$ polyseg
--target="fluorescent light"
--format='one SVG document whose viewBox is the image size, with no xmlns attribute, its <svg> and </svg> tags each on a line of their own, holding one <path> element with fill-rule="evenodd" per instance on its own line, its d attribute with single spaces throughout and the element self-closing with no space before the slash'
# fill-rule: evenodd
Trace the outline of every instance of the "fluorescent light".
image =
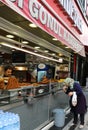
<svg viewBox="0 0 88 130">
<path fill-rule="evenodd" d="M 38 49 L 41 47 L 37 46 L 33 48 Z"/>
<path fill-rule="evenodd" d="M 50 51 L 46 50 L 44 52 L 48 53 Z"/>
<path fill-rule="evenodd" d="M 34 24 L 32 23 L 28 25 L 33 28 L 37 28 L 38 27 Z"/>
<path fill-rule="evenodd" d="M 63 59 L 61 58 L 59 58 L 59 62 L 62 63 L 63 61 Z"/>
<path fill-rule="evenodd" d="M 7 38 L 14 38 L 14 36 L 12 35 L 6 35 Z"/>
<path fill-rule="evenodd" d="M 22 41 L 23 44 L 28 44 L 28 41 Z"/>
<path fill-rule="evenodd" d="M 14 49 L 11 51 L 16 51 Z"/>
<path fill-rule="evenodd" d="M 20 66 L 16 66 L 15 69 L 21 71 L 27 70 L 27 67 Z"/>
<path fill-rule="evenodd" d="M 35 53 L 25 49 L 15 46 L 2 42 L 1 44 L 3 45 L 11 48 L 14 49 L 28 53 L 39 57 L 47 59 L 52 61 L 59 62 L 59 60 L 54 59 L 40 54 Z"/>
<path fill-rule="evenodd" d="M 67 45 L 65 48 L 69 48 Z"/>
<path fill-rule="evenodd" d="M 52 53 L 53 56 L 55 56 L 55 53 Z"/>
<path fill-rule="evenodd" d="M 58 39 L 54 38 L 51 40 L 58 41 L 56 40 Z"/>
<path fill-rule="evenodd" d="M 59 53 L 59 56 L 62 56 L 64 54 Z"/>
</svg>

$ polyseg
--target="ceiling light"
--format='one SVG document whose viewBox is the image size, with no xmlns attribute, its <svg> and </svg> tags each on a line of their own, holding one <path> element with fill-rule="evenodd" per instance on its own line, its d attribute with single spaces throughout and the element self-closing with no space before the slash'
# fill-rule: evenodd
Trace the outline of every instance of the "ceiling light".
<svg viewBox="0 0 88 130">
<path fill-rule="evenodd" d="M 65 48 L 69 48 L 67 45 Z"/>
<path fill-rule="evenodd" d="M 28 70 L 27 67 L 20 66 L 16 66 L 18 67 L 15 67 L 15 69 L 20 71 L 24 71 Z"/>
<path fill-rule="evenodd" d="M 48 53 L 50 51 L 46 50 L 44 52 Z"/>
<path fill-rule="evenodd" d="M 14 36 L 12 35 L 6 35 L 7 38 L 14 38 Z"/>
<path fill-rule="evenodd" d="M 61 58 L 59 58 L 59 62 L 62 63 L 63 61 L 63 59 Z"/>
<path fill-rule="evenodd" d="M 12 51 L 15 51 L 13 48 Z"/>
<path fill-rule="evenodd" d="M 59 53 L 59 56 L 63 56 L 63 54 Z"/>
<path fill-rule="evenodd" d="M 56 53 L 52 53 L 53 57 L 55 54 Z"/>
<path fill-rule="evenodd" d="M 1 44 L 3 45 L 11 48 L 14 49 L 25 52 L 26 53 L 30 54 L 43 58 L 47 59 L 52 61 L 59 62 L 59 60 L 54 59 L 50 57 L 49 57 L 39 54 L 33 52 L 19 47 L 12 45 L 2 42 Z"/>
<path fill-rule="evenodd" d="M 38 49 L 41 47 L 37 46 L 33 48 Z"/>
<path fill-rule="evenodd" d="M 34 24 L 32 23 L 28 25 L 33 28 L 37 28 L 38 27 Z"/>
<path fill-rule="evenodd" d="M 57 41 L 59 39 L 54 38 L 51 40 Z"/>
<path fill-rule="evenodd" d="M 28 41 L 22 41 L 23 44 L 28 44 Z"/>
</svg>

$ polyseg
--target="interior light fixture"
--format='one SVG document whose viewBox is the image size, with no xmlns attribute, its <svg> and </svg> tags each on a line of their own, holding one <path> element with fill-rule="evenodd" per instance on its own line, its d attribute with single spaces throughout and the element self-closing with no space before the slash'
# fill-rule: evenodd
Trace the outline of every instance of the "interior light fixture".
<svg viewBox="0 0 88 130">
<path fill-rule="evenodd" d="M 27 67 L 20 66 L 16 66 L 15 69 L 21 71 L 29 70 L 27 68 Z"/>
<path fill-rule="evenodd" d="M 62 63 L 63 61 L 63 59 L 61 58 L 59 58 L 59 62 Z"/>
<path fill-rule="evenodd" d="M 55 53 L 52 53 L 53 56 L 55 56 Z"/>
<path fill-rule="evenodd" d="M 63 54 L 59 53 L 59 56 L 63 56 Z"/>
<path fill-rule="evenodd" d="M 6 35 L 7 38 L 14 38 L 14 36 L 12 35 Z"/>
<path fill-rule="evenodd" d="M 15 49 L 12 49 L 12 51 L 15 51 Z"/>
<path fill-rule="evenodd" d="M 51 40 L 57 41 L 59 39 L 54 38 Z"/>
<path fill-rule="evenodd" d="M 41 48 L 38 46 L 33 47 L 36 49 L 37 49 Z"/>
<path fill-rule="evenodd" d="M 28 44 L 28 41 L 23 41 L 20 43 L 27 44 Z"/>
<path fill-rule="evenodd" d="M 46 50 L 44 52 L 48 53 L 50 51 Z"/>
<path fill-rule="evenodd" d="M 69 48 L 67 45 L 65 48 Z"/>
<path fill-rule="evenodd" d="M 38 27 L 34 24 L 32 23 L 28 25 L 33 28 L 37 28 Z"/>
<path fill-rule="evenodd" d="M 30 54 L 43 58 L 53 61 L 61 63 L 59 61 L 59 60 L 54 59 L 40 54 L 36 53 L 30 51 L 16 46 L 2 42 L 1 44 L 4 46 L 10 47 L 10 48 L 14 49 L 25 52 L 29 54 Z"/>
</svg>

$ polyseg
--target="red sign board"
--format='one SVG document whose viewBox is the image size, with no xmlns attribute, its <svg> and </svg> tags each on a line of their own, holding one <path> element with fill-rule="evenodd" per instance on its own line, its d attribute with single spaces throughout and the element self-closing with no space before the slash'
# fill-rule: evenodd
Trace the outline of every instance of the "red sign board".
<svg viewBox="0 0 88 130">
<path fill-rule="evenodd" d="M 76 37 L 74 37 L 74 35 L 70 32 L 68 30 L 62 22 L 61 24 L 61 20 L 60 17 L 63 17 L 61 16 L 60 15 L 59 19 L 55 16 L 56 15 L 52 13 L 48 7 L 44 5 L 45 4 L 41 2 L 41 3 L 37 0 L 1 0 L 1 2 L 2 2 L 8 6 L 21 15 L 30 21 L 34 23 L 42 29 L 54 37 L 55 37 L 60 41 L 71 48 L 72 49 L 78 53 L 83 56 L 85 56 L 85 54 L 84 47 Z M 57 13 L 56 14 L 57 16 Z"/>
</svg>

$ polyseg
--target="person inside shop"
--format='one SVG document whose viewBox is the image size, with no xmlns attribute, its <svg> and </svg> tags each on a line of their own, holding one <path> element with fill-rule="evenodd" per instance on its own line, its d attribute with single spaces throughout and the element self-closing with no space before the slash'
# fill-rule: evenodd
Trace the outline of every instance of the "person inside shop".
<svg viewBox="0 0 88 130">
<path fill-rule="evenodd" d="M 5 88 L 8 89 L 18 88 L 19 86 L 18 80 L 17 79 L 13 74 L 14 67 L 10 65 L 6 66 L 4 66 L 4 80 Z"/>
<path fill-rule="evenodd" d="M 79 128 L 83 128 L 84 126 L 85 114 L 87 110 L 86 99 L 84 94 L 83 93 L 82 89 L 80 85 L 81 84 L 76 81 L 73 80 L 75 79 L 70 78 L 66 78 L 64 81 L 63 87 L 63 91 L 70 97 L 69 102 L 71 109 L 72 114 L 73 112 L 73 118 L 74 116 L 72 125 L 77 125 L 78 121 L 78 115 L 81 115 L 79 116 L 80 118 L 80 124 Z M 72 100 L 74 92 L 75 92 L 76 96 L 74 96 L 78 98 L 75 100 L 77 100 L 75 105 L 73 105 Z"/>
<path fill-rule="evenodd" d="M 4 81 L 3 77 L 4 73 L 4 69 L 2 65 L 0 67 L 0 90 L 4 89 Z"/>
<path fill-rule="evenodd" d="M 5 66 L 4 69 L 4 77 L 8 77 L 12 76 L 13 68 L 12 66 L 8 65 L 9 66 Z"/>
<path fill-rule="evenodd" d="M 12 76 L 13 68 L 11 65 L 6 65 L 8 66 L 4 66 L 4 79 L 6 85 L 7 83 L 9 78 Z"/>
</svg>

